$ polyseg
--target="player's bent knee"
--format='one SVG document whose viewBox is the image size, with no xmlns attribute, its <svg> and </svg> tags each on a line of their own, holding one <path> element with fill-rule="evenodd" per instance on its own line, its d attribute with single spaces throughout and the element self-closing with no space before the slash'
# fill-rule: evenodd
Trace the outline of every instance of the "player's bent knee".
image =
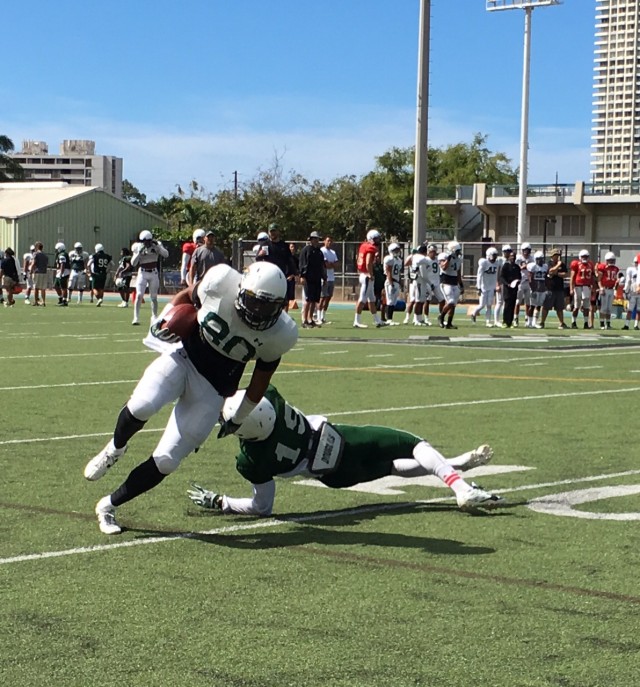
<svg viewBox="0 0 640 687">
<path fill-rule="evenodd" d="M 175 458 L 165 454 L 155 455 L 154 454 L 153 459 L 159 472 L 164 475 L 168 475 L 174 472 L 179 466 L 181 462 L 181 459 Z"/>
</svg>

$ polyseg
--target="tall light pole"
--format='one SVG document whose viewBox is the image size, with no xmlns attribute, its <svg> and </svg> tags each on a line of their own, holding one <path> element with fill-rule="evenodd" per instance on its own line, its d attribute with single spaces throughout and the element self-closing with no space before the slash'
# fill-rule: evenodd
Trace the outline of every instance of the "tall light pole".
<svg viewBox="0 0 640 687">
<path fill-rule="evenodd" d="M 527 196 L 528 156 L 528 129 L 529 107 L 530 57 L 531 23 L 533 8 L 562 4 L 560 0 L 486 0 L 486 11 L 494 11 L 516 9 L 525 10 L 524 43 L 521 118 L 520 151 L 519 176 L 519 192 L 517 230 L 517 240 L 518 246 L 522 243 L 527 220 L 526 204 Z"/>
<path fill-rule="evenodd" d="M 421 0 L 420 7 L 420 16 L 417 93 L 416 132 L 414 174 L 414 196 L 412 246 L 417 246 L 425 240 L 426 235 L 428 149 L 429 69 L 430 18 L 431 0 Z"/>
</svg>

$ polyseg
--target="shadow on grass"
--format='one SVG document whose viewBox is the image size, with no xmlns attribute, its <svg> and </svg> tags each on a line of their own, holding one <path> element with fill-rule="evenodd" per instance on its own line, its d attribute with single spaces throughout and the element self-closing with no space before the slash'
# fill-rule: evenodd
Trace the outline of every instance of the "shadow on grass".
<svg viewBox="0 0 640 687">
<path fill-rule="evenodd" d="M 419 549 L 434 554 L 459 555 L 475 555 L 496 553 L 494 548 L 469 545 L 460 541 L 396 533 L 353 531 L 340 528 L 353 527 L 376 518 L 415 513 L 458 510 L 453 504 L 381 503 L 373 506 L 307 513 L 291 513 L 267 519 L 252 517 L 226 516 L 210 511 L 186 511 L 190 515 L 199 517 L 203 523 L 216 524 L 221 532 L 181 532 L 129 527 L 126 531 L 143 536 L 175 536 L 224 547 L 239 549 L 270 549 L 316 545 L 321 547 L 352 546 L 407 548 Z M 288 531 L 275 531 L 271 529 L 283 525 L 289 527 Z M 251 523 L 256 523 L 256 528 L 249 529 Z M 262 521 L 266 529 L 259 529 Z M 237 531 L 246 526 L 246 531 Z M 319 526 L 319 521 L 327 521 Z"/>
</svg>

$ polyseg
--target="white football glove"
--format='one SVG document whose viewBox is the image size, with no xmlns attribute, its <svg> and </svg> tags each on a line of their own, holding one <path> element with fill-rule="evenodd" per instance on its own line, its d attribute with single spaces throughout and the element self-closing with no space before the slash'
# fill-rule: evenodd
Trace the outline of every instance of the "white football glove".
<svg viewBox="0 0 640 687">
<path fill-rule="evenodd" d="M 171 332 L 169 329 L 163 328 L 161 326 L 164 320 L 159 320 L 150 326 L 150 333 L 156 338 L 166 343 L 173 344 L 181 342 L 181 338 L 176 334 Z"/>
<path fill-rule="evenodd" d="M 222 495 L 213 492 L 205 489 L 201 486 L 191 481 L 190 485 L 192 488 L 187 491 L 187 495 L 194 503 L 202 508 L 211 510 L 222 511 Z"/>
</svg>

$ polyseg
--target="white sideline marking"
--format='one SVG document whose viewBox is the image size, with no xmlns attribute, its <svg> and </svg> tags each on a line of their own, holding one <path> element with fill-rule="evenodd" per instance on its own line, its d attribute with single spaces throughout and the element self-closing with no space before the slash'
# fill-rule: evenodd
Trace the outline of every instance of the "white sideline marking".
<svg viewBox="0 0 640 687">
<path fill-rule="evenodd" d="M 347 353 L 350 351 L 344 350 L 338 350 L 334 351 L 332 350 L 330 351 L 323 351 L 318 354 L 323 355 L 333 355 L 338 354 Z"/>
<path fill-rule="evenodd" d="M 42 359 L 74 357 L 93 357 L 98 356 L 103 357 L 113 355 L 129 355 L 145 353 L 154 353 L 147 348 L 129 351 L 110 351 L 108 354 L 103 352 L 90 352 L 80 353 L 81 352 L 53 354 L 33 355 L 0 356 L 0 360 Z"/>
<path fill-rule="evenodd" d="M 0 559 L 0 565 L 97 552 L 184 539 L 193 539 L 199 536 L 223 534 L 286 525 L 293 523 L 310 522 L 366 512 L 379 512 L 387 510 L 394 510 L 414 504 L 426 504 L 447 502 L 453 500 L 454 496 L 446 496 L 432 499 L 381 505 L 374 505 L 331 513 L 324 512 L 295 518 L 281 519 L 272 519 L 246 524 L 217 528 L 210 530 L 131 540 L 107 544 L 14 556 Z M 492 493 L 510 493 L 522 491 L 619 477 L 640 474 L 640 470 L 632 470 L 623 472 L 597 475 L 581 478 L 536 484 L 501 490 L 493 490 Z"/>
<path fill-rule="evenodd" d="M 603 365 L 597 365 L 593 366 L 577 366 L 573 368 L 576 370 L 583 370 L 598 369 L 602 369 Z"/>
<path fill-rule="evenodd" d="M 388 353 L 390 354 L 370 354 L 365 357 L 370 358 L 380 358 L 393 357 L 396 355 L 394 354 Z"/>
<path fill-rule="evenodd" d="M 30 385 L 6 387 L 0 387 L 0 391 L 26 390 L 46 388 L 77 387 L 114 384 L 137 383 L 138 380 L 112 380 L 110 381 L 84 382 L 78 382 L 54 384 L 34 385 Z"/>
<path fill-rule="evenodd" d="M 485 399 L 473 401 L 463 401 L 390 408 L 379 408 L 360 410 L 335 412 L 331 413 L 325 412 L 319 414 L 332 418 L 347 416 L 429 409 L 435 409 L 503 403 L 507 403 L 526 400 L 543 400 L 557 398 L 565 398 L 607 394 L 614 394 L 640 391 L 640 387 L 630 387 L 632 388 L 604 390 L 596 389 L 588 391 L 538 395 L 534 396 L 522 396 L 506 398 Z M 19 439 L 0 441 L 0 446 L 39 442 L 69 440 L 105 436 L 112 436 L 112 431 L 107 432 L 50 437 Z M 163 431 L 164 427 L 157 429 L 144 429 L 140 432 L 156 432 Z"/>
</svg>

